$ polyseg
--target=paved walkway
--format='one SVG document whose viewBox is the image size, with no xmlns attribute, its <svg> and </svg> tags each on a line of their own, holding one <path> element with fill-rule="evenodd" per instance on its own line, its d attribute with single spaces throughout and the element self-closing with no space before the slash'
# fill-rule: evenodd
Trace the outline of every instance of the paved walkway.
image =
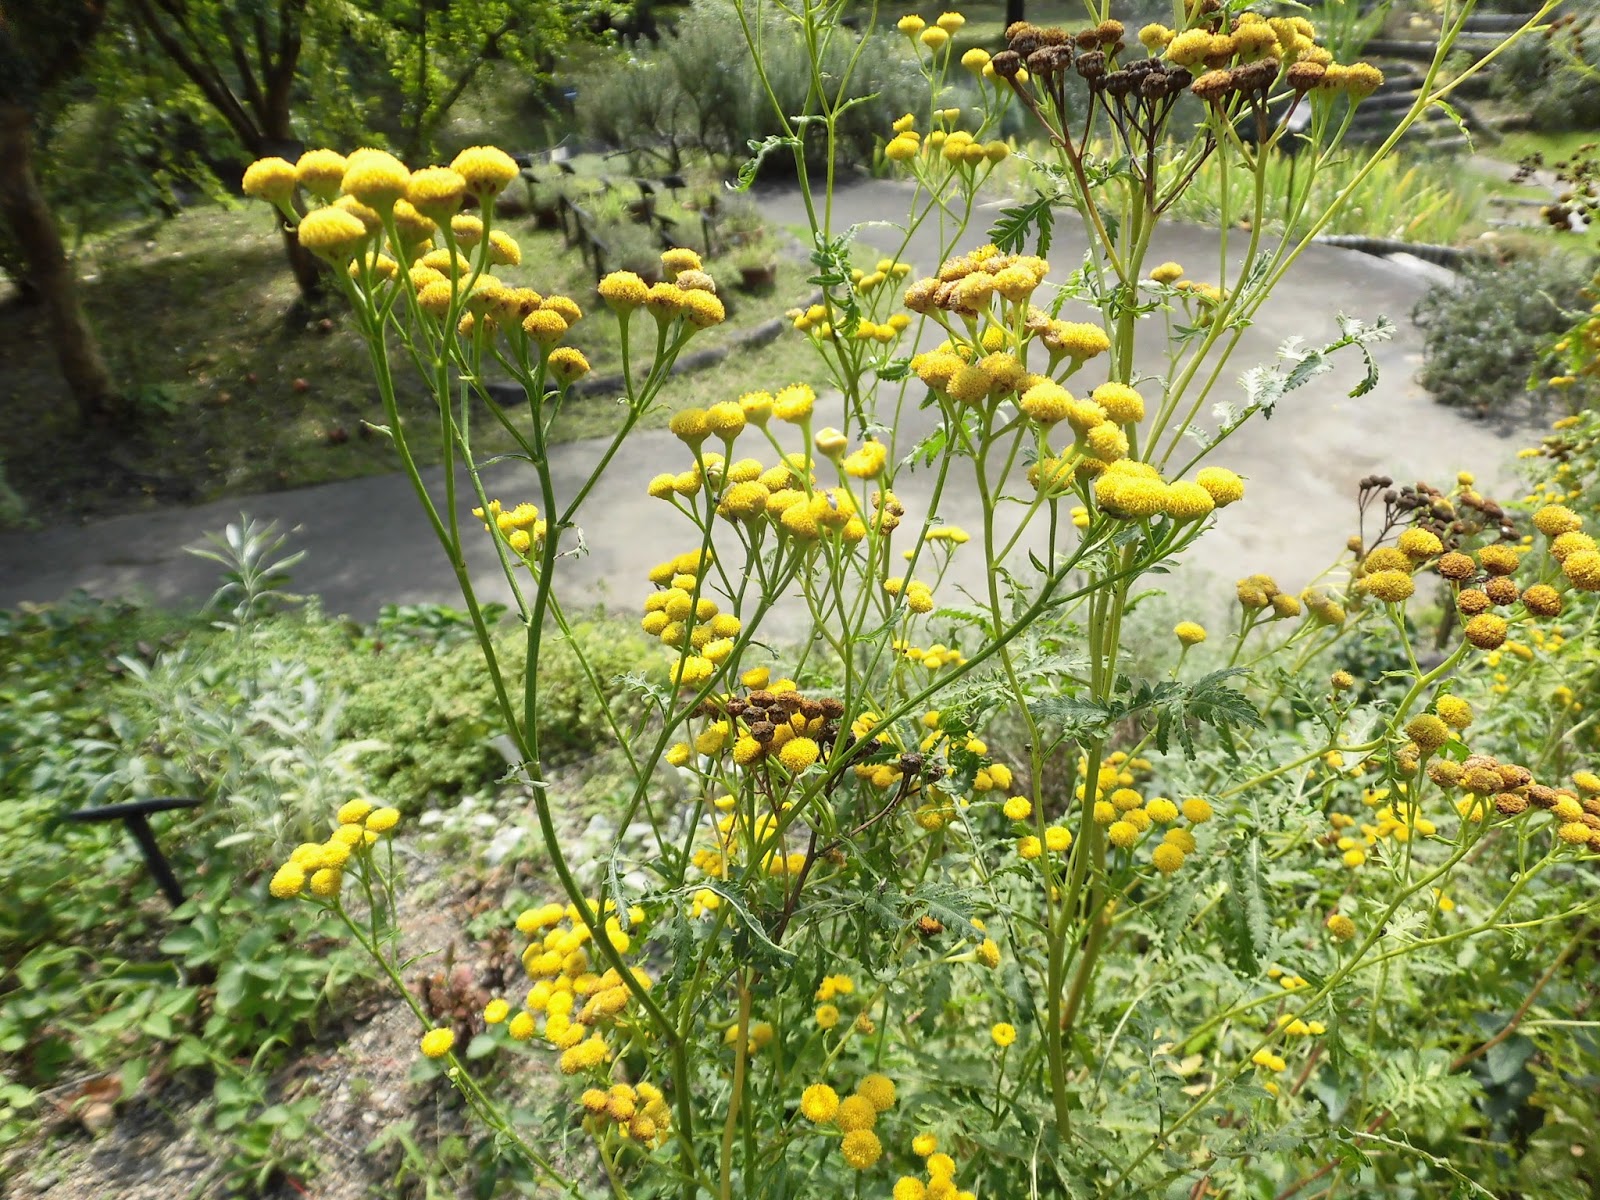
<svg viewBox="0 0 1600 1200">
<path fill-rule="evenodd" d="M 1336 336 L 1335 314 L 1390 317 L 1401 327 L 1398 338 L 1375 349 L 1382 382 L 1361 400 L 1346 397 L 1361 370 L 1354 356 L 1286 399 L 1270 421 L 1257 420 L 1236 434 L 1212 459 L 1249 479 L 1246 500 L 1224 511 L 1197 551 L 1197 561 L 1169 578 L 1169 588 L 1191 593 L 1196 612 L 1215 612 L 1227 601 L 1232 579 L 1257 570 L 1274 574 L 1285 588 L 1300 588 L 1336 556 L 1355 526 L 1355 481 L 1372 472 L 1445 483 L 1461 468 L 1473 469 L 1489 490 L 1511 484 L 1514 451 L 1526 443 L 1434 404 L 1412 380 L 1420 361 L 1420 339 L 1408 316 L 1427 283 L 1401 266 L 1357 253 L 1314 245 L 1302 256 L 1242 342 L 1214 399 L 1234 400 L 1241 371 L 1271 359 L 1290 335 L 1316 346 Z M 136 594 L 168 605 L 200 600 L 216 586 L 215 567 L 183 551 L 242 511 L 292 527 L 307 557 L 294 572 L 295 589 L 320 595 L 327 609 L 367 619 L 385 602 L 459 601 L 456 587 L 405 479 L 396 474 L 113 519 L 87 526 L 0 535 L 0 607 L 54 600 L 75 587 L 101 595 Z M 643 491 L 652 474 L 686 465 L 684 448 L 664 430 L 630 438 L 580 519 L 586 552 L 564 562 L 562 591 L 570 602 L 637 606 L 651 565 L 690 544 L 688 523 Z M 904 192 L 895 184 L 865 182 L 842 188 L 836 198 L 836 224 L 893 220 L 905 213 Z M 1157 239 L 1153 261 L 1175 258 L 1199 278 L 1215 276 L 1216 238 L 1209 230 L 1173 226 Z M 596 441 L 562 445 L 555 470 L 558 487 L 570 496 L 604 448 Z M 976 528 L 979 509 L 968 477 L 957 473 L 938 517 Z M 532 498 L 531 470 L 511 464 L 491 472 L 491 492 L 511 501 Z M 1058 277 L 1083 260 L 1084 240 L 1062 219 L 1051 255 Z M 762 196 L 765 213 L 782 224 L 804 223 L 798 193 Z M 490 595 L 502 595 L 487 537 L 473 544 L 472 563 Z M 915 517 L 931 483 L 926 472 L 902 477 L 898 490 Z M 913 239 L 908 256 L 920 270 L 933 268 L 938 245 L 930 233 Z M 932 424 L 928 413 L 912 413 L 897 432 L 906 447 Z M 890 246 L 888 231 L 868 229 L 862 236 L 880 248 Z M 772 631 L 779 635 L 799 629 L 791 618 Z M 823 410 L 816 423 L 844 422 Z M 442 471 L 428 476 L 435 491 L 442 487 Z M 956 581 L 979 584 L 974 571 Z"/>
</svg>

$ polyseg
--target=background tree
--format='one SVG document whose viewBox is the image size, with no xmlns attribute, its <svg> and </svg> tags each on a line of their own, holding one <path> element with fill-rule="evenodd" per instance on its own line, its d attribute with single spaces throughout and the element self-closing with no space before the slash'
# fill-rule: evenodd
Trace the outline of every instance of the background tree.
<svg viewBox="0 0 1600 1200">
<path fill-rule="evenodd" d="M 77 72 L 105 19 L 105 0 L 0 0 L 0 209 L 14 242 L 14 261 L 7 264 L 46 307 L 55 352 L 82 425 L 103 424 L 119 415 L 121 405 L 80 299 L 73 270 L 52 211 L 41 187 L 35 161 L 35 123 L 47 93 Z"/>
<path fill-rule="evenodd" d="M 586 2 L 567 3 L 544 0 L 357 0 L 346 9 L 354 44 L 381 48 L 385 67 L 400 89 L 401 111 L 394 139 L 402 157 L 413 163 L 435 151 L 435 136 L 459 101 L 493 62 L 510 63 L 526 76 L 546 76 L 569 40 L 594 24 L 595 6 Z"/>
<path fill-rule="evenodd" d="M 134 21 L 194 85 L 252 159 L 273 154 L 294 155 L 293 107 L 309 17 L 330 17 L 330 11 L 310 12 L 312 0 L 248 0 L 242 4 L 223 0 L 127 0 Z M 282 230 L 286 255 L 303 298 L 315 299 L 320 291 L 320 274 L 316 261 L 286 229 Z"/>
<path fill-rule="evenodd" d="M 433 149 L 434 137 L 452 110 L 492 62 L 510 62 L 530 74 L 545 74 L 573 33 L 593 27 L 594 0 L 552 3 L 547 0 L 124 0 L 133 24 L 176 66 L 251 159 L 273 154 L 294 158 L 303 141 L 389 140 L 406 159 L 419 160 Z M 321 283 L 316 262 L 285 231 L 285 250 L 303 296 L 314 298 Z M 600 0 L 603 9 L 628 8 Z"/>
</svg>

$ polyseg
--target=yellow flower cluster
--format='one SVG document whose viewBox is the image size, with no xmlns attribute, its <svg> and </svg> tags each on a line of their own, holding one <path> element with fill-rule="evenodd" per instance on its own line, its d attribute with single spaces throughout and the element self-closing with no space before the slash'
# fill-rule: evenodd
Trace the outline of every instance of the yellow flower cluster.
<svg viewBox="0 0 1600 1200">
<path fill-rule="evenodd" d="M 714 279 L 704 271 L 701 259 L 694 250 L 679 247 L 667 250 L 661 255 L 662 269 L 673 278 L 648 285 L 633 271 L 615 271 L 604 277 L 598 287 L 599 296 L 625 321 L 637 308 L 646 307 L 663 328 L 681 319 L 686 333 L 720 324 L 726 319 L 725 306 L 717 294 Z"/>
<path fill-rule="evenodd" d="M 558 386 L 565 387 L 591 369 L 581 350 L 557 345 L 584 314 L 573 299 L 503 283 L 489 268 L 521 265 L 522 249 L 507 232 L 485 227 L 495 197 L 519 173 L 515 161 L 493 147 L 472 147 L 459 153 L 449 167 L 435 166 L 412 172 L 387 152 L 363 147 L 346 157 L 327 149 L 309 150 L 294 165 L 278 157 L 253 162 L 243 177 L 245 194 L 273 203 L 295 227 L 299 244 L 339 269 L 356 290 L 385 305 L 399 289 L 408 292 L 417 316 L 451 326 L 463 337 L 483 342 L 500 334 L 534 349 Z M 647 303 L 661 323 L 684 320 L 683 335 L 723 322 L 725 310 L 692 250 L 672 250 L 662 258 L 677 280 L 646 288 L 637 276 L 619 273 L 602 282 L 601 295 L 619 311 Z M 302 216 L 295 205 L 301 188 L 318 204 Z M 485 217 L 459 211 L 469 196 L 477 200 Z"/>
<path fill-rule="evenodd" d="M 1423 837 L 1433 836 L 1438 832 L 1436 823 L 1421 815 L 1421 809 L 1405 800 L 1397 800 L 1390 804 L 1379 804 L 1391 794 L 1388 788 L 1368 789 L 1363 801 L 1375 809 L 1372 821 L 1359 823 L 1342 813 L 1331 813 L 1330 822 L 1339 833 L 1335 845 L 1345 866 L 1353 869 L 1365 864 L 1371 849 L 1386 841 L 1407 843 L 1414 834 Z M 1354 825 L 1358 827 L 1360 838 L 1345 831 Z M 1404 794 L 1406 784 L 1400 783 L 1397 788 Z"/>
<path fill-rule="evenodd" d="M 1382 73 L 1364 62 L 1346 66 L 1334 63 L 1331 51 L 1316 44 L 1313 23 L 1302 17 L 1267 18 L 1245 10 L 1223 28 L 1213 28 L 1211 22 L 1179 32 L 1158 24 L 1143 26 L 1137 37 L 1150 53 L 1196 73 L 1195 93 L 1209 99 L 1235 90 L 1273 84 L 1282 67 L 1285 81 L 1299 93 L 1329 94 L 1340 91 L 1357 101 L 1373 93 L 1382 82 Z"/>
<path fill-rule="evenodd" d="M 504 509 L 500 500 L 489 500 L 487 508 L 475 507 L 471 510 L 473 516 L 484 522 L 484 531 L 498 534 L 516 555 L 526 558 L 545 537 L 547 526 L 546 521 L 540 517 L 537 507 L 530 503 L 520 503 L 509 509 Z"/>
<path fill-rule="evenodd" d="M 1455 811 L 1462 821 L 1480 822 L 1491 818 L 1490 810 L 1504 818 L 1517 818 L 1532 807 L 1550 812 L 1556 834 L 1562 843 L 1600 850 L 1600 777 L 1583 770 L 1572 776 L 1577 790 L 1540 785 L 1527 768 L 1475 753 L 1460 760 L 1439 756 L 1428 763 L 1426 777 L 1446 793 L 1456 792 Z M 1427 836 L 1437 833 L 1437 823 L 1422 815 L 1421 807 L 1406 798 L 1387 803 L 1393 794 L 1388 786 L 1364 789 L 1363 804 L 1375 810 L 1370 822 L 1336 811 L 1328 817 L 1336 835 L 1334 846 L 1347 867 L 1356 868 L 1367 862 L 1369 850 L 1387 841 L 1405 843 L 1415 834 Z M 1437 715 L 1415 720 L 1406 727 L 1414 740 L 1401 749 L 1396 762 L 1415 771 L 1422 745 L 1414 738 L 1417 731 L 1426 730 L 1425 738 L 1438 738 L 1438 731 L 1419 722 L 1436 722 L 1440 728 L 1463 729 L 1471 723 L 1471 707 L 1457 697 L 1441 696 L 1436 702 Z M 1401 797 L 1407 797 L 1408 784 L 1402 780 L 1395 785 Z"/>
<path fill-rule="evenodd" d="M 729 697 L 708 702 L 704 725 L 691 744 L 682 742 L 668 752 L 669 762 L 695 754 L 714 759 L 729 759 L 741 769 L 758 770 L 775 763 L 792 775 L 798 775 L 819 761 L 838 736 L 838 722 L 844 711 L 843 703 L 832 697 L 817 699 L 803 696 L 789 680 L 777 680 L 742 697 Z"/>
<path fill-rule="evenodd" d="M 1163 875 L 1177 871 L 1197 847 L 1192 829 L 1214 817 L 1212 805 L 1202 797 L 1189 797 L 1180 805 L 1164 797 L 1145 798 L 1134 786 L 1140 773 L 1150 771 L 1150 761 L 1115 750 L 1100 764 L 1092 801 L 1088 799 L 1088 785 L 1080 781 L 1075 790 L 1077 800 L 1091 804 L 1094 823 L 1106 828 L 1106 838 L 1116 849 L 1133 850 L 1153 828 L 1162 827 L 1161 839 L 1151 848 L 1150 861 Z M 1047 826 L 1043 839 L 1033 832 L 1019 837 L 1016 850 L 1023 860 L 1036 860 L 1046 853 L 1066 853 L 1073 843 L 1071 832 L 1063 826 Z M 1033 814 L 1031 804 L 1016 796 L 1004 804 L 1005 816 L 1019 823 L 1029 821 Z M 1081 777 L 1089 770 L 1088 758 L 1080 756 L 1077 769 Z M 1177 824 L 1182 819 L 1188 827 Z"/>
<path fill-rule="evenodd" d="M 601 1029 L 626 1024 L 633 993 L 615 967 L 596 974 L 587 948 L 592 938 L 575 905 L 552 903 L 520 912 L 516 920 L 517 931 L 531 939 L 521 955 L 524 968 L 534 983 L 526 995 L 523 1009 L 511 1015 L 511 1005 L 501 998 L 491 1001 L 484 1015 L 490 1024 L 505 1024 L 508 1035 L 515 1041 L 526 1041 L 538 1034 L 561 1053 L 558 1064 L 563 1074 L 574 1075 L 597 1069 L 610 1062 L 612 1055 Z M 595 902 L 590 909 L 602 917 L 601 930 L 611 948 L 620 956 L 631 950 L 633 934 L 645 920 L 645 912 L 635 906 L 626 913 L 628 929 L 624 929 L 612 901 Z M 629 969 L 637 984 L 649 988 L 651 979 L 641 968 Z"/>
<path fill-rule="evenodd" d="M 858 342 L 873 342 L 884 345 L 893 344 L 912 322 L 906 313 L 896 313 L 889 316 L 885 322 L 878 323 L 864 317 L 859 319 L 851 338 Z M 837 333 L 828 318 L 828 308 L 819 302 L 803 310 L 790 310 L 786 315 L 792 320 L 793 328 L 819 341 L 834 340 Z"/>
<path fill-rule="evenodd" d="M 931 129 L 925 139 L 915 128 L 909 114 L 894 123 L 892 135 L 884 146 L 884 156 L 891 161 L 905 163 L 921 158 L 942 160 L 954 172 L 970 174 L 981 166 L 998 164 L 1010 156 L 1010 145 L 1002 140 L 980 141 L 968 130 L 936 128 Z M 949 109 L 939 113 L 941 121 L 953 120 L 959 115 L 960 109 Z"/>
<path fill-rule="evenodd" d="M 888 281 L 902 279 L 908 275 L 912 269 L 910 264 L 887 257 L 877 260 L 871 273 L 859 268 L 852 270 L 852 281 L 856 290 L 863 293 L 870 293 Z"/>
<path fill-rule="evenodd" d="M 949 44 L 951 36 L 965 25 L 966 19 L 961 13 L 951 11 L 942 13 L 931 26 L 920 15 L 912 14 L 901 17 L 896 24 L 897 29 L 916 45 L 925 47 L 937 54 Z"/>
<path fill-rule="evenodd" d="M 658 589 L 646 595 L 641 625 L 646 633 L 657 637 L 676 652 L 672 669 L 674 683 L 686 687 L 698 687 L 713 677 L 718 667 L 733 653 L 742 626 L 738 616 L 722 613 L 717 603 L 703 592 L 705 574 L 715 558 L 698 550 L 684 553 L 653 568 L 649 577 Z"/>
<path fill-rule="evenodd" d="M 1466 618 L 1464 632 L 1468 643 L 1487 652 L 1490 667 L 1498 666 L 1502 650 L 1529 659 L 1534 651 L 1522 643 L 1508 640 L 1512 623 L 1529 624 L 1535 619 L 1560 617 L 1566 605 L 1566 591 L 1600 591 L 1600 551 L 1594 538 L 1583 530 L 1582 517 L 1561 503 L 1544 503 L 1533 515 L 1533 525 L 1547 540 L 1548 557 L 1559 569 L 1559 574 L 1520 586 L 1513 576 L 1523 569 L 1527 548 L 1503 542 L 1484 545 L 1473 555 L 1454 548 L 1439 555 L 1433 568 L 1451 586 L 1458 611 Z M 1400 549 L 1379 548 L 1367 555 L 1362 568 L 1369 572 L 1360 583 L 1374 595 L 1399 593 L 1388 581 L 1371 582 L 1379 576 L 1399 576 Z M 1529 638 L 1541 649 L 1558 648 L 1564 639 L 1559 630 L 1530 629 Z M 1497 677 L 1496 690 L 1504 688 L 1505 680 Z M 1511 609 L 1509 617 L 1491 610 Z"/>
<path fill-rule="evenodd" d="M 902 639 L 896 639 L 893 643 L 893 649 L 907 660 L 914 663 L 931 672 L 964 665 L 968 660 L 959 648 L 948 646 L 941 642 L 936 642 L 926 647 L 918 647 Z M 913 601 L 910 605 L 913 611 L 919 611 Z"/>
<path fill-rule="evenodd" d="M 607 1088 L 592 1087 L 582 1092 L 579 1102 L 585 1114 L 585 1128 L 595 1135 L 601 1135 L 607 1128 L 614 1128 L 621 1137 L 651 1149 L 664 1144 L 670 1134 L 671 1112 L 660 1089 L 647 1081 L 636 1084 L 616 1083 Z"/>
<path fill-rule="evenodd" d="M 696 453 L 696 463 L 688 472 L 657 474 L 646 486 L 650 495 L 677 504 L 709 489 L 719 517 L 753 527 L 769 527 L 790 545 L 803 547 L 826 541 L 848 548 L 859 545 L 872 532 L 887 534 L 897 528 L 904 511 L 892 493 L 880 491 L 866 496 L 854 490 L 851 480 L 878 478 L 888 467 L 888 447 L 871 437 L 851 451 L 846 436 L 831 427 L 816 431 L 814 449 L 832 462 L 841 484 L 833 487 L 818 487 L 810 450 L 791 452 L 772 468 L 751 457 L 728 463 L 722 454 L 703 450 L 703 443 L 712 436 L 720 437 L 731 454 L 732 442 L 748 424 L 763 428 L 774 417 L 809 430 L 816 397 L 809 385 L 795 384 L 775 393 L 749 392 L 737 401 L 720 402 L 707 409 L 691 408 L 674 413 L 668 427 Z"/>
<path fill-rule="evenodd" d="M 935 275 L 918 279 L 908 286 L 904 298 L 907 309 L 919 313 L 951 313 L 977 322 L 979 351 L 999 351 L 1014 324 L 1009 318 L 1021 313 L 1027 315 L 1029 336 L 1039 336 L 1057 357 L 1074 349 L 1084 352 L 1076 357 L 1086 358 L 1110 348 L 1102 330 L 1097 340 L 1092 333 L 1077 333 L 1068 322 L 1059 322 L 1027 304 L 1048 273 L 1050 264 L 1038 256 L 1002 253 L 994 245 L 988 245 L 944 262 Z M 1053 332 L 1058 345 L 1052 348 L 1043 335 Z M 941 346 L 935 353 L 951 354 L 951 346 Z M 996 340 L 993 345 L 984 344 L 985 335 Z M 927 356 L 917 356 L 926 364 L 932 362 Z M 923 375 L 914 358 L 913 368 Z"/>
<path fill-rule="evenodd" d="M 353 857 L 358 858 L 383 835 L 393 830 L 400 820 L 400 813 L 396 808 L 376 806 L 365 797 L 347 801 L 337 811 L 337 826 L 324 843 L 301 843 L 275 872 L 269 884 L 269 892 L 276 899 L 291 899 L 307 891 L 315 900 L 332 901 L 340 895 L 344 873 Z"/>
<path fill-rule="evenodd" d="M 836 1001 L 848 1002 L 857 993 L 854 981 L 848 975 L 837 974 L 824 977 L 816 990 L 815 997 L 818 1003 L 814 1013 L 814 1019 L 819 1029 L 829 1031 L 838 1026 L 842 1017 L 840 1006 Z M 875 1028 L 868 1011 L 861 1010 L 856 1013 L 853 1024 L 858 1033 L 871 1034 Z"/>
<path fill-rule="evenodd" d="M 799 1105 L 801 1114 L 814 1124 L 832 1126 L 842 1133 L 840 1152 L 847 1165 L 856 1170 L 866 1170 L 877 1164 L 883 1153 L 882 1143 L 875 1131 L 879 1116 L 893 1107 L 896 1101 L 896 1088 L 892 1080 L 882 1074 L 870 1074 L 860 1080 L 853 1093 L 841 1099 L 833 1087 L 822 1083 L 812 1084 L 803 1091 Z"/>
<path fill-rule="evenodd" d="M 977 1200 L 974 1192 L 958 1189 L 955 1180 L 957 1165 L 951 1156 L 937 1150 L 937 1141 L 933 1134 L 922 1134 L 913 1139 L 913 1152 L 924 1159 L 926 1180 L 914 1175 L 903 1175 L 898 1178 L 892 1190 L 892 1200 Z"/>
<path fill-rule="evenodd" d="M 1236 581 L 1236 596 L 1239 603 L 1253 621 L 1258 618 L 1267 620 L 1293 618 L 1302 615 L 1303 608 L 1301 600 L 1294 595 L 1281 591 L 1273 578 L 1265 574 L 1255 574 Z M 1319 598 L 1319 607 L 1323 604 Z"/>
</svg>

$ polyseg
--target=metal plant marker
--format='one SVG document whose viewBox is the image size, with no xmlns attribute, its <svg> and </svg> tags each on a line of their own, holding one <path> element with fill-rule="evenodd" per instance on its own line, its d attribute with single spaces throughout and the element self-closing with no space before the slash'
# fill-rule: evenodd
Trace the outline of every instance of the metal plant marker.
<svg viewBox="0 0 1600 1200">
<path fill-rule="evenodd" d="M 198 807 L 201 802 L 199 798 L 181 797 L 154 797 L 147 799 L 84 809 L 65 814 L 65 819 L 83 823 L 96 823 L 120 819 L 134 838 L 155 881 L 175 909 L 186 900 L 183 891 L 158 845 L 147 819 L 150 814 L 172 810 Z"/>
</svg>

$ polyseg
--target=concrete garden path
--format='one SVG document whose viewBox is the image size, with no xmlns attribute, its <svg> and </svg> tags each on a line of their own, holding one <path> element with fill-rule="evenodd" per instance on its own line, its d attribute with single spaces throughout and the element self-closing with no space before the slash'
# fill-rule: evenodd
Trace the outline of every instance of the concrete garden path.
<svg viewBox="0 0 1600 1200">
<path fill-rule="evenodd" d="M 1335 315 L 1388 316 L 1400 327 L 1396 339 L 1376 348 L 1382 382 L 1363 399 L 1346 396 L 1362 370 L 1354 355 L 1284 400 L 1270 421 L 1257 420 L 1240 431 L 1210 460 L 1237 470 L 1249 480 L 1246 499 L 1224 511 L 1190 563 L 1168 580 L 1199 616 L 1218 612 L 1231 596 L 1233 578 L 1254 571 L 1270 572 L 1286 590 L 1302 587 L 1334 558 L 1355 528 L 1355 481 L 1372 472 L 1446 484 L 1460 468 L 1472 469 L 1491 495 L 1511 495 L 1514 453 L 1531 435 L 1510 435 L 1436 405 L 1414 382 L 1422 344 L 1408 317 L 1427 281 L 1401 266 L 1358 253 L 1314 245 L 1301 257 L 1246 335 L 1213 399 L 1236 400 L 1238 374 L 1255 363 L 1273 360 L 1278 345 L 1294 334 L 1317 346 L 1337 336 Z M 76 587 L 101 595 L 134 594 L 168 605 L 198 601 L 216 586 L 215 566 L 183 551 L 243 511 L 295 530 L 294 544 L 309 553 L 294 573 L 294 590 L 320 595 L 328 610 L 369 619 L 384 602 L 459 602 L 456 584 L 403 477 L 397 474 L 111 519 L 91 525 L 0 535 L 0 607 L 55 600 Z M 586 552 L 564 561 L 564 594 L 571 604 L 604 603 L 635 610 L 651 565 L 691 544 L 688 522 L 643 491 L 651 475 L 687 467 L 686 450 L 665 430 L 638 433 L 623 448 L 580 520 Z M 835 225 L 904 219 L 906 192 L 897 184 L 861 181 L 836 193 Z M 1216 278 L 1216 236 L 1211 230 L 1171 226 L 1157 241 L 1154 260 L 1177 259 L 1198 279 Z M 603 443 L 584 440 L 556 449 L 557 484 L 570 495 L 603 451 Z M 979 529 L 979 508 L 969 476 L 957 471 L 947 487 L 939 518 Z M 533 497 L 531 469 L 510 463 L 492 471 L 490 492 L 512 502 Z M 1058 278 L 1083 260 L 1082 235 L 1064 217 L 1050 255 Z M 799 194 L 791 191 L 762 196 L 764 213 L 783 225 L 805 222 Z M 472 562 L 489 595 L 501 596 L 489 539 L 471 539 Z M 932 481 L 922 472 L 903 476 L 897 489 L 915 519 L 924 508 Z M 922 272 L 936 266 L 937 242 L 930 232 L 913 238 L 907 256 Z M 904 448 L 930 426 L 928 413 L 914 413 L 898 432 Z M 962 551 L 970 564 L 953 582 L 980 586 L 978 548 Z M 880 228 L 862 236 L 884 250 L 899 241 Z M 816 424 L 842 423 L 831 404 L 821 402 Z M 798 629 L 792 615 L 771 632 L 780 636 Z M 987 211 L 974 224 L 980 232 L 993 221 Z M 428 475 L 436 493 L 442 486 L 441 470 Z"/>
</svg>

